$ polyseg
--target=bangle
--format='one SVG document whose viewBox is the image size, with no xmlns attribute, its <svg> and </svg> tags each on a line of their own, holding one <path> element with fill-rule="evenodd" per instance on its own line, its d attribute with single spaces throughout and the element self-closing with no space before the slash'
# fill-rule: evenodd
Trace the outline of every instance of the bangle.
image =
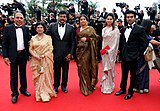
<svg viewBox="0 0 160 111">
<path fill-rule="evenodd" d="M 44 56 L 45 55 L 40 56 L 43 58 Z"/>
</svg>

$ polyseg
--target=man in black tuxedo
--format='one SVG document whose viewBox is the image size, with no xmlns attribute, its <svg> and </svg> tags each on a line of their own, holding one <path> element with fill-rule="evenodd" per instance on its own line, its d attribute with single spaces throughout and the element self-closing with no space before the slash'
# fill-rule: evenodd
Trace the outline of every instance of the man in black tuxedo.
<svg viewBox="0 0 160 111">
<path fill-rule="evenodd" d="M 129 10 L 129 5 L 126 4 L 124 8 L 125 8 L 125 12 L 122 7 L 121 10 L 122 14 L 123 12 L 124 18 L 124 26 L 127 26 L 128 25 L 126 19 L 126 14 Z"/>
<path fill-rule="evenodd" d="M 136 17 L 136 13 L 134 11 L 130 10 L 126 13 L 126 19 L 128 24 L 128 28 L 126 28 L 124 35 L 125 37 L 124 44 L 122 52 L 122 64 L 121 62 L 122 70 L 122 77 L 120 87 L 121 88 L 120 91 L 116 92 L 115 95 L 119 95 L 124 94 L 126 93 L 126 89 L 128 76 L 128 72 L 130 71 L 130 85 L 128 90 L 128 94 L 123 98 L 126 100 L 130 99 L 133 95 L 133 88 L 135 84 L 135 78 L 137 66 L 138 61 L 141 56 L 143 56 L 143 54 L 147 46 L 147 41 L 144 29 L 140 26 L 135 23 Z"/>
<path fill-rule="evenodd" d="M 106 8 L 104 6 L 103 11 L 103 13 L 102 11 L 100 17 L 103 17 L 105 19 L 108 13 L 107 11 L 106 13 Z"/>
<path fill-rule="evenodd" d="M 54 89 L 57 94 L 58 92 L 58 87 L 60 86 L 61 70 L 62 72 L 62 79 L 61 88 L 64 93 L 68 92 L 67 87 L 68 78 L 69 62 L 72 56 L 75 44 L 75 37 L 73 36 L 74 30 L 74 28 L 70 25 L 66 23 L 67 19 L 67 15 L 65 11 L 60 11 L 58 15 L 58 22 L 54 24 L 51 24 L 46 32 L 46 34 L 49 34 L 52 38 L 53 42 L 52 40 L 54 51 L 53 50 L 54 56 Z"/>
<path fill-rule="evenodd" d="M 3 39 L 2 43 L 2 47 L 4 62 L 8 65 L 10 65 L 10 85 L 12 93 L 12 103 L 16 103 L 18 98 L 19 93 L 18 92 L 18 70 L 19 68 L 20 82 L 20 86 L 21 84 L 20 91 L 20 92 L 26 96 L 30 96 L 31 95 L 27 90 L 27 86 L 26 71 L 26 67 L 28 56 L 29 55 L 28 50 L 29 46 L 28 46 L 30 38 L 29 30 L 23 25 L 22 25 L 24 21 L 24 17 L 22 13 L 18 12 L 17 12 L 14 17 L 14 23 L 8 26 L 4 29 Z"/>
</svg>

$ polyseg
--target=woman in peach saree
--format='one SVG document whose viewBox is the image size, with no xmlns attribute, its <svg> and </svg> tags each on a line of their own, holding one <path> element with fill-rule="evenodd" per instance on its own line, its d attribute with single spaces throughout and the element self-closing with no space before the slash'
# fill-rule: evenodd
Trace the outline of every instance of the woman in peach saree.
<svg viewBox="0 0 160 111">
<path fill-rule="evenodd" d="M 30 45 L 29 49 L 30 53 L 32 56 L 30 64 L 31 69 L 33 78 L 33 80 L 36 92 L 36 101 L 41 101 L 45 102 L 50 101 L 51 97 L 56 97 L 56 95 L 53 89 L 52 83 L 53 65 L 53 52 L 52 54 L 53 49 L 52 45 L 52 41 L 51 37 L 43 33 L 45 29 L 45 25 L 42 23 L 37 23 L 35 27 L 36 29 L 37 35 L 36 35 L 31 38 Z"/>
</svg>

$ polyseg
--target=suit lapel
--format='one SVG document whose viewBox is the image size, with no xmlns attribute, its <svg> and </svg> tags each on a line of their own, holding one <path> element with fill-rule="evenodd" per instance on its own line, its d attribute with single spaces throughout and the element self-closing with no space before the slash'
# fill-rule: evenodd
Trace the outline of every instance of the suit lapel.
<svg viewBox="0 0 160 111">
<path fill-rule="evenodd" d="M 22 26 L 23 38 L 25 44 L 26 38 L 26 30 L 24 26 Z"/>
<path fill-rule="evenodd" d="M 12 24 L 12 28 L 10 29 L 13 29 L 11 33 L 12 34 L 14 35 L 12 35 L 15 40 L 16 40 L 16 45 L 17 43 L 16 31 L 15 24 Z"/>
<path fill-rule="evenodd" d="M 60 37 L 58 30 L 58 23 L 56 23 L 55 28 L 55 30 L 57 34 L 57 36 L 54 36 L 57 38 L 61 40 Z"/>
<path fill-rule="evenodd" d="M 133 37 L 133 33 L 135 32 L 137 24 L 136 26 L 136 23 L 131 31 L 127 42 L 129 42 L 132 37 Z"/>
<path fill-rule="evenodd" d="M 68 25 L 66 23 L 65 32 L 62 40 L 66 37 L 67 29 L 68 29 Z"/>
</svg>

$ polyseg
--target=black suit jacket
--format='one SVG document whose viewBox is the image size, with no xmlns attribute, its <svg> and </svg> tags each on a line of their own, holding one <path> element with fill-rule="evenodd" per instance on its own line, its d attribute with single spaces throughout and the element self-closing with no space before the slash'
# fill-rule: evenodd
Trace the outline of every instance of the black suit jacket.
<svg viewBox="0 0 160 111">
<path fill-rule="evenodd" d="M 129 61 L 138 60 L 142 55 L 143 57 L 143 54 L 145 50 L 148 45 L 146 35 L 143 27 L 139 26 L 140 25 L 135 24 L 130 34 L 127 43 L 125 39 L 124 41 L 124 44 L 122 54 L 122 59 L 126 59 L 124 60 Z"/>
<path fill-rule="evenodd" d="M 11 62 L 15 60 L 17 56 L 17 42 L 16 31 L 15 24 L 12 24 L 8 26 L 4 29 L 4 31 L 2 45 L 3 57 L 5 58 L 9 58 Z M 23 59 L 28 59 L 29 51 L 29 41 L 31 36 L 30 36 L 28 28 L 24 26 L 22 26 L 23 36 L 25 50 L 26 54 L 26 57 Z"/>
<path fill-rule="evenodd" d="M 74 31 L 75 31 L 73 27 L 74 26 L 72 26 L 68 24 L 66 24 L 66 27 L 64 36 L 62 40 L 61 41 L 60 36 L 58 32 L 58 23 L 54 23 L 56 24 L 51 24 L 47 31 L 46 30 L 46 34 L 50 35 L 52 38 L 52 42 L 54 50 L 53 49 L 54 54 L 54 58 L 62 57 L 66 57 L 69 54 L 73 54 L 74 46 L 75 42 Z"/>
<path fill-rule="evenodd" d="M 108 13 L 109 12 L 102 12 L 100 16 L 101 17 L 103 17 L 105 19 Z M 105 14 L 104 15 L 104 13 L 105 13 Z"/>
</svg>

